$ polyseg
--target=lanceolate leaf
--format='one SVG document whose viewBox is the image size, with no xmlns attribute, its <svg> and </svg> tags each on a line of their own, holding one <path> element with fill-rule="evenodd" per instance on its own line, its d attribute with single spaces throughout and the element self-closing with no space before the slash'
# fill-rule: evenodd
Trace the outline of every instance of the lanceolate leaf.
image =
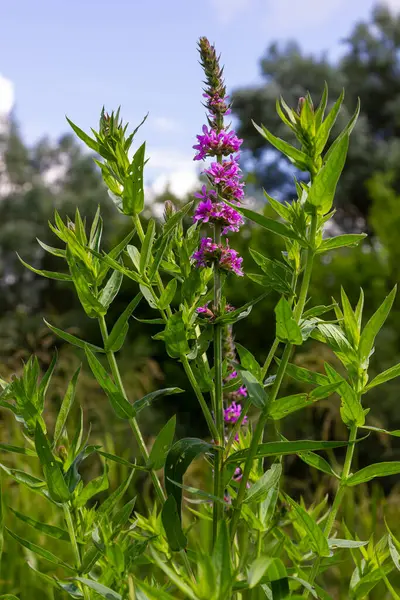
<svg viewBox="0 0 400 600">
<path fill-rule="evenodd" d="M 93 590 L 102 597 L 108 600 L 122 600 L 122 596 L 116 592 L 105 586 L 101 584 L 96 581 L 87 579 L 85 578 L 79 577 L 75 579 Z"/>
<path fill-rule="evenodd" d="M 343 447 L 347 445 L 347 442 L 327 441 L 299 440 L 294 442 L 288 441 L 284 442 L 280 441 L 264 443 L 259 445 L 257 451 L 255 459 L 256 458 L 271 456 L 277 456 L 289 454 L 297 454 L 300 452 L 313 451 Z M 244 449 L 236 452 L 229 456 L 226 463 L 237 462 L 242 462 L 246 460 L 248 453 L 248 449 Z"/>
<path fill-rule="evenodd" d="M 276 335 L 279 340 L 289 343 L 300 345 L 302 344 L 303 340 L 300 328 L 293 316 L 292 310 L 287 300 L 282 297 L 275 309 L 277 323 L 276 324 Z"/>
<path fill-rule="evenodd" d="M 165 474 L 166 480 L 165 485 L 168 495 L 174 496 L 179 512 L 181 507 L 182 497 L 182 491 L 180 487 L 176 486 L 173 482 L 182 483 L 184 474 L 191 463 L 197 456 L 206 452 L 210 452 L 214 449 L 212 445 L 198 438 L 183 438 L 174 444 L 168 453 L 165 466 Z"/>
<path fill-rule="evenodd" d="M 41 546 L 35 544 L 19 536 L 7 528 L 6 529 L 7 531 L 17 542 L 30 551 L 47 560 L 59 566 L 62 566 L 69 569 L 73 571 L 72 567 L 65 563 L 59 558 L 55 555 Z"/>
<path fill-rule="evenodd" d="M 11 507 L 8 507 L 18 519 L 26 523 L 38 531 L 44 534 L 57 539 L 65 541 L 70 542 L 70 537 L 67 531 L 58 527 L 42 523 L 34 519 L 15 510 Z"/>
<path fill-rule="evenodd" d="M 37 269 L 33 267 L 27 263 L 17 254 L 20 261 L 24 266 L 34 273 L 50 279 L 58 280 L 63 281 L 72 281 L 72 277 L 67 274 Z"/>
<path fill-rule="evenodd" d="M 286 496 L 286 500 L 291 506 L 295 514 L 295 519 L 298 520 L 302 527 L 306 530 L 309 537 L 311 546 L 318 555 L 322 557 L 327 557 L 330 555 L 330 551 L 327 539 L 318 525 L 305 509 L 304 509 L 288 496 Z"/>
<path fill-rule="evenodd" d="M 381 305 L 365 326 L 361 334 L 359 348 L 359 354 L 362 362 L 366 361 L 369 357 L 374 345 L 375 338 L 385 322 L 388 316 L 394 301 L 397 289 L 396 285 Z"/>
<path fill-rule="evenodd" d="M 175 295 L 177 288 L 177 280 L 172 278 L 168 283 L 161 295 L 158 304 L 159 310 L 164 310 L 168 308 L 172 301 Z"/>
<path fill-rule="evenodd" d="M 51 451 L 50 446 L 39 422 L 37 421 L 35 433 L 35 445 L 37 454 L 40 460 L 50 497 L 56 502 L 62 503 L 68 501 L 70 498 L 70 493 L 66 483 L 59 463 L 55 458 Z"/>
<path fill-rule="evenodd" d="M 352 246 L 350 247 L 357 246 L 366 236 L 366 234 L 344 234 L 326 239 L 324 239 L 316 251 L 320 254 L 337 248 Z"/>
<path fill-rule="evenodd" d="M 299 168 L 303 170 L 308 170 L 307 166 L 308 164 L 308 158 L 306 154 L 279 138 L 278 138 L 268 131 L 263 125 L 260 128 L 253 120 L 253 125 L 262 136 L 266 139 L 278 150 L 287 156 L 293 164 L 294 163 Z"/>
<path fill-rule="evenodd" d="M 138 305 L 143 296 L 140 291 L 132 300 L 120 316 L 114 325 L 108 337 L 108 338 L 105 350 L 108 352 L 115 352 L 119 350 L 123 344 L 128 330 L 128 322 L 130 317 Z"/>
<path fill-rule="evenodd" d="M 85 348 L 85 351 L 89 365 L 96 379 L 110 400 L 111 404 L 117 415 L 119 417 L 123 419 L 129 419 L 133 417 L 135 413 L 133 407 L 123 395 L 110 376 L 89 348 Z"/>
<path fill-rule="evenodd" d="M 244 503 L 254 502 L 259 503 L 263 501 L 267 497 L 269 490 L 277 484 L 281 476 L 282 472 L 282 468 L 281 464 L 273 464 L 262 476 L 262 477 L 247 490 L 244 500 Z"/>
<path fill-rule="evenodd" d="M 395 461 L 391 462 L 384 462 L 370 465 L 360 470 L 346 480 L 346 485 L 350 486 L 354 486 L 363 483 L 367 482 L 377 477 L 396 475 L 400 473 L 400 461 Z"/>
<path fill-rule="evenodd" d="M 165 502 L 162 509 L 162 521 L 167 537 L 170 548 L 174 551 L 179 551 L 185 548 L 187 544 L 187 539 L 183 532 L 180 517 L 178 511 L 176 499 L 173 495 L 170 495 Z"/>
<path fill-rule="evenodd" d="M 268 403 L 269 398 L 267 393 L 254 375 L 248 371 L 241 371 L 241 375 L 244 385 L 246 386 L 248 395 L 251 401 L 256 407 L 264 409 Z"/>
<path fill-rule="evenodd" d="M 168 453 L 172 444 L 175 433 L 176 421 L 176 416 L 174 415 L 161 430 L 156 438 L 149 456 L 148 466 L 156 470 L 163 468 Z"/>
<path fill-rule="evenodd" d="M 44 319 L 45 323 L 50 330 L 62 339 L 66 341 L 72 345 L 74 345 L 84 350 L 86 346 L 93 352 L 104 353 L 104 349 L 97 346 L 89 343 L 52 325 Z"/>
<path fill-rule="evenodd" d="M 75 397 L 76 387 L 77 382 L 81 367 L 79 366 L 68 385 L 67 390 L 60 408 L 57 418 L 55 426 L 53 442 L 54 447 L 62 434 L 64 428 Z"/>
<path fill-rule="evenodd" d="M 302 247 L 307 247 L 307 242 L 299 236 L 286 225 L 277 220 L 266 217 L 261 214 L 241 206 L 236 205 L 224 200 L 224 202 L 239 212 L 248 219 L 258 224 L 262 227 L 286 239 L 291 239 L 297 241 Z"/>
<path fill-rule="evenodd" d="M 344 136 L 340 142 L 332 152 L 322 168 L 315 177 L 307 196 L 307 203 L 315 207 L 320 214 L 325 214 L 329 212 L 332 206 L 337 184 L 341 173 L 345 163 L 349 142 L 349 136 Z"/>
<path fill-rule="evenodd" d="M 376 386 L 391 380 L 399 376 L 400 376 L 400 363 L 390 368 L 376 376 L 364 389 L 364 393 Z"/>
<path fill-rule="evenodd" d="M 134 402 L 132 406 L 133 408 L 133 413 L 135 417 L 141 410 L 151 405 L 152 402 L 156 399 L 166 395 L 171 395 L 180 393 L 184 391 L 180 388 L 176 387 L 170 388 L 165 388 L 153 391 L 148 394 L 142 398 Z"/>
</svg>

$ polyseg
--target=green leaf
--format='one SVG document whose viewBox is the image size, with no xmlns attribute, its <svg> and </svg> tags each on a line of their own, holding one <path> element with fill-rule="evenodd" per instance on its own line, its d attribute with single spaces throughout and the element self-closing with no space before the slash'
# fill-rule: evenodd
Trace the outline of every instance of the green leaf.
<svg viewBox="0 0 400 600">
<path fill-rule="evenodd" d="M 266 297 L 269 293 L 269 291 L 266 291 L 255 299 L 250 301 L 239 308 L 233 311 L 227 312 L 216 319 L 215 319 L 214 323 L 233 323 L 238 321 L 246 317 L 251 313 L 252 307 Z"/>
<path fill-rule="evenodd" d="M 400 437 L 400 429 L 398 430 L 394 430 L 390 431 L 385 429 L 371 426 L 363 426 L 362 429 L 364 429 L 377 432 L 379 433 L 383 433 L 389 435 L 395 436 L 396 437 Z"/>
<path fill-rule="evenodd" d="M 281 139 L 275 136 L 266 129 L 263 125 L 260 127 L 252 121 L 253 125 L 262 136 L 266 139 L 278 150 L 288 157 L 290 161 L 296 165 L 300 169 L 304 171 L 308 171 L 308 155 Z"/>
<path fill-rule="evenodd" d="M 364 389 L 364 393 L 368 391 L 374 387 L 380 385 L 397 377 L 400 376 L 400 363 L 386 370 L 375 377 Z"/>
<path fill-rule="evenodd" d="M 349 142 L 349 136 L 344 136 L 331 153 L 324 165 L 316 175 L 309 190 L 307 198 L 307 203 L 316 207 L 318 212 L 323 215 L 327 213 L 331 210 L 338 181 L 345 163 Z"/>
<path fill-rule="evenodd" d="M 91 138 L 81 129 L 76 125 L 67 117 L 65 118 L 77 136 L 91 149 L 98 153 L 99 153 L 99 145 L 97 141 Z"/>
<path fill-rule="evenodd" d="M 275 401 L 272 405 L 270 409 L 270 414 L 271 418 L 275 420 L 279 420 L 292 413 L 313 404 L 313 400 L 310 399 L 308 394 L 303 393 L 293 395 L 281 398 Z"/>
<path fill-rule="evenodd" d="M 264 189 L 263 191 L 264 195 L 275 212 L 283 219 L 287 221 L 291 220 L 290 219 L 291 214 L 290 210 L 286 205 L 270 196 Z"/>
<path fill-rule="evenodd" d="M 310 466 L 322 472 L 340 479 L 334 471 L 331 466 L 324 458 L 319 455 L 312 452 L 308 452 L 304 453 L 299 453 L 298 455 L 301 460 Z"/>
<path fill-rule="evenodd" d="M 244 347 L 240 344 L 236 343 L 235 346 L 238 352 L 241 366 L 247 371 L 254 375 L 257 380 L 261 382 L 261 368 L 257 361 L 251 352 Z"/>
<path fill-rule="evenodd" d="M 41 239 L 36 238 L 37 241 L 42 248 L 49 253 L 55 256 L 60 257 L 65 259 L 66 255 L 66 251 L 62 249 L 53 247 L 46 244 L 40 240 Z"/>
<path fill-rule="evenodd" d="M 246 503 L 254 502 L 259 503 L 265 500 L 268 494 L 269 490 L 277 485 L 282 473 L 282 468 L 281 464 L 273 464 L 261 477 L 258 481 L 251 486 L 247 491 L 243 502 Z"/>
<path fill-rule="evenodd" d="M 311 546 L 318 556 L 324 557 L 328 557 L 330 553 L 328 542 L 324 534 L 312 517 L 308 513 L 308 512 L 288 496 L 284 496 L 292 508 L 295 514 L 295 520 L 298 520 L 299 522 L 306 531 L 309 537 Z"/>
<path fill-rule="evenodd" d="M 150 263 L 155 234 L 155 221 L 152 219 L 150 219 L 142 246 L 140 256 L 140 273 L 143 275 L 146 271 L 147 268 Z"/>
<path fill-rule="evenodd" d="M 93 590 L 102 597 L 108 600 L 122 600 L 122 596 L 116 592 L 105 586 L 101 584 L 96 581 L 80 577 L 77 577 L 76 580 Z"/>
<path fill-rule="evenodd" d="M 163 235 L 166 236 L 172 233 L 172 232 L 192 208 L 195 201 L 190 201 L 178 211 L 176 212 L 168 219 L 163 228 Z"/>
<path fill-rule="evenodd" d="M 170 388 L 165 388 L 153 391 L 141 398 L 135 401 L 132 406 L 133 410 L 133 416 L 135 416 L 142 410 L 147 407 L 151 405 L 154 400 L 166 395 L 172 395 L 184 392 L 181 388 L 175 387 Z"/>
<path fill-rule="evenodd" d="M 358 324 L 356 316 L 352 308 L 349 300 L 342 286 L 341 291 L 341 298 L 343 310 L 344 322 L 344 327 L 348 338 L 352 343 L 353 347 L 358 347 L 359 339 L 360 336 Z"/>
<path fill-rule="evenodd" d="M 190 348 L 187 340 L 187 336 L 184 322 L 183 321 L 181 313 L 174 313 L 167 321 L 164 333 L 164 339 L 168 355 L 172 358 L 179 358 L 180 356 L 189 354 Z"/>
<path fill-rule="evenodd" d="M 92 352 L 103 353 L 105 352 L 105 350 L 97 346 L 83 340 L 56 327 L 52 325 L 45 319 L 43 319 L 48 328 L 59 337 L 65 341 L 66 341 L 72 345 L 76 346 L 84 350 L 87 346 Z"/>
<path fill-rule="evenodd" d="M 108 308 L 118 293 L 122 283 L 123 278 L 123 274 L 118 271 L 114 271 L 108 281 L 106 285 L 102 290 L 99 296 L 99 300 L 102 305 L 106 308 Z"/>
<path fill-rule="evenodd" d="M 165 463 L 166 457 L 171 447 L 174 438 L 176 425 L 176 416 L 174 415 L 164 426 L 159 433 L 155 440 L 149 456 L 147 466 L 155 470 L 163 468 Z"/>
<path fill-rule="evenodd" d="M 68 274 L 61 273 L 44 270 L 37 269 L 33 267 L 27 263 L 20 257 L 17 252 L 17 257 L 24 266 L 34 273 L 47 278 L 56 280 L 65 281 L 72 281 L 72 277 Z"/>
<path fill-rule="evenodd" d="M 384 324 L 389 314 L 393 304 L 397 289 L 396 285 L 385 299 L 379 308 L 369 320 L 365 326 L 361 334 L 359 348 L 359 354 L 361 362 L 363 363 L 367 361 L 372 351 L 376 336 Z"/>
<path fill-rule="evenodd" d="M 92 497 L 103 491 L 107 490 L 109 486 L 108 475 L 108 468 L 106 464 L 103 474 L 100 476 L 91 480 L 80 492 L 75 501 L 77 507 L 80 508 L 84 506 Z"/>
<path fill-rule="evenodd" d="M 45 488 L 46 484 L 43 480 L 38 478 L 23 471 L 15 469 L 11 469 L 0 463 L 0 468 L 16 481 L 34 491 L 42 492 L 43 488 Z"/>
<path fill-rule="evenodd" d="M 328 140 L 330 132 L 336 120 L 342 104 L 344 97 L 344 91 L 343 89 L 338 99 L 318 130 L 316 137 L 315 144 L 315 151 L 317 155 L 321 154 Z"/>
<path fill-rule="evenodd" d="M 341 143 L 342 139 L 347 136 L 349 137 L 353 129 L 356 124 L 359 114 L 360 110 L 360 99 L 358 99 L 356 109 L 353 115 L 344 129 L 332 144 L 325 155 L 324 159 L 327 161 L 335 150 L 337 146 Z"/>
<path fill-rule="evenodd" d="M 321 253 L 329 251 L 338 248 L 352 246 L 350 247 L 357 246 L 366 236 L 366 234 L 343 234 L 341 235 L 325 239 L 324 239 L 317 249 L 317 253 L 321 254 Z"/>
<path fill-rule="evenodd" d="M 140 302 L 143 296 L 140 291 L 127 306 L 114 325 L 108 337 L 105 347 L 105 352 L 117 352 L 122 347 L 129 328 L 128 322 L 130 317 Z"/>
<path fill-rule="evenodd" d="M 145 156 L 145 143 L 143 143 L 136 152 L 129 168 L 129 175 L 125 178 L 124 185 L 124 190 L 122 195 L 123 201 L 123 211 L 125 215 L 133 216 L 142 212 L 144 207 L 144 189 L 143 176 Z"/>
<path fill-rule="evenodd" d="M 323 385 L 311 391 L 309 395 L 310 400 L 316 401 L 322 399 L 326 398 L 330 396 L 340 388 L 342 382 L 336 381 L 327 385 Z"/>
<path fill-rule="evenodd" d="M 232 586 L 233 580 L 232 576 L 231 553 L 231 546 L 227 523 L 224 519 L 219 523 L 219 527 L 216 542 L 213 549 L 212 556 L 212 563 L 215 569 L 216 577 L 215 583 L 216 587 L 217 597 L 222 598 L 230 598 L 232 594 Z"/>
<path fill-rule="evenodd" d="M 325 363 L 325 368 L 329 378 L 332 383 L 337 382 L 341 384 L 337 389 L 337 393 L 340 395 L 342 403 L 340 411 L 343 422 L 350 427 L 353 423 L 359 426 L 363 426 L 365 421 L 365 414 L 358 395 L 345 379 L 332 367 L 327 363 Z"/>
<path fill-rule="evenodd" d="M 176 572 L 176 571 L 168 566 L 152 548 L 151 550 L 151 554 L 154 561 L 157 565 L 166 575 L 169 581 L 175 585 L 183 594 L 183 597 L 192 600 L 199 600 L 192 590 L 180 576 Z M 163 600 L 163 596 L 159 595 L 154 597 L 157 599 Z"/>
<path fill-rule="evenodd" d="M 265 581 L 277 581 L 287 577 L 287 573 L 283 563 L 279 558 L 273 558 L 265 556 L 261 556 L 253 561 L 250 567 L 248 575 L 248 584 L 250 589 L 255 588 L 260 582 L 262 578 Z"/>
<path fill-rule="evenodd" d="M 176 600 L 176 597 L 171 595 L 164 590 L 157 587 L 153 587 L 144 581 L 135 580 L 135 585 L 138 590 L 143 591 L 144 595 L 139 596 L 136 592 L 136 600 Z"/>
<path fill-rule="evenodd" d="M 70 537 L 67 531 L 58 527 L 42 523 L 9 507 L 13 514 L 20 520 L 26 523 L 38 531 L 44 534 L 49 536 L 63 541 L 70 542 Z"/>
<path fill-rule="evenodd" d="M 299 367 L 293 364 L 289 363 L 286 369 L 285 374 L 296 380 L 301 382 L 308 383 L 316 385 L 324 385 L 329 383 L 329 378 L 322 374 L 315 372 L 309 370 L 302 367 Z M 275 359 L 279 364 L 279 360 Z"/>
<path fill-rule="evenodd" d="M 10 530 L 11 529 L 6 528 L 6 530 L 10 536 L 14 538 L 18 543 L 32 552 L 54 564 L 67 568 L 73 571 L 72 567 L 65 563 L 59 558 L 55 555 L 41 546 L 35 544 L 19 536 Z"/>
<path fill-rule="evenodd" d="M 276 335 L 279 340 L 289 343 L 300 345 L 303 343 L 303 340 L 300 328 L 293 316 L 293 313 L 289 303 L 286 299 L 282 297 L 275 308 L 276 320 Z"/>
<path fill-rule="evenodd" d="M 43 472 L 47 485 L 50 497 L 56 502 L 61 503 L 67 502 L 70 498 L 70 493 L 66 483 L 59 463 L 55 458 L 51 451 L 50 446 L 39 422 L 36 423 L 35 438 L 35 448 L 42 467 Z"/>
<path fill-rule="evenodd" d="M 134 474 L 133 470 L 129 475 L 118 487 L 115 491 L 108 495 L 106 499 L 100 506 L 97 510 L 97 513 L 100 518 L 103 519 L 109 516 L 118 503 L 123 497 L 127 490 L 132 480 Z"/>
<path fill-rule="evenodd" d="M 2 477 L 0 472 L 0 566 L 1 564 L 4 545 L 4 525 L 5 521 L 4 517 L 3 498 Z"/>
<path fill-rule="evenodd" d="M 148 275 L 149 281 L 152 282 L 158 271 L 165 253 L 167 249 L 170 239 L 170 235 L 164 235 L 154 257 L 154 259 L 149 270 Z"/>
<path fill-rule="evenodd" d="M 308 319 L 313 317 L 317 317 L 322 315 L 328 312 L 334 308 L 336 304 L 333 304 L 329 305 L 324 305 L 316 306 L 308 310 L 304 311 L 302 316 L 304 319 Z"/>
<path fill-rule="evenodd" d="M 8 452 L 13 453 L 29 456 L 37 456 L 35 451 L 29 448 L 19 447 L 14 446 L 12 445 L 0 443 L 0 450 Z"/>
<path fill-rule="evenodd" d="M 70 258 L 69 261 L 69 265 L 75 288 L 82 306 L 89 318 L 97 318 L 106 314 L 107 310 L 100 302 L 97 298 L 89 284 L 87 278 L 87 273 L 74 259 Z"/>
<path fill-rule="evenodd" d="M 349 477 L 346 481 L 346 485 L 351 486 L 359 485 L 359 484 L 367 482 L 377 477 L 396 475 L 400 473 L 400 461 L 395 461 L 391 462 L 384 462 L 370 465 L 360 470 L 354 474 Z"/>
<path fill-rule="evenodd" d="M 260 444 L 257 449 L 255 459 L 270 456 L 279 456 L 289 454 L 297 454 L 300 452 L 314 451 L 332 449 L 347 446 L 348 442 L 326 441 L 302 440 L 294 442 L 286 441 L 277 441 Z M 248 448 L 231 454 L 226 461 L 228 463 L 244 462 L 246 459 L 249 452 Z"/>
<path fill-rule="evenodd" d="M 297 241 L 302 247 L 308 247 L 307 242 L 286 225 L 277 220 L 266 217 L 263 215 L 249 209 L 236 205 L 224 200 L 224 202 L 239 212 L 248 219 L 258 224 L 269 231 L 274 233 L 286 239 L 291 239 Z"/>
<path fill-rule="evenodd" d="M 248 371 L 241 371 L 241 376 L 243 383 L 246 387 L 249 398 L 254 405 L 259 408 L 264 408 L 268 404 L 269 398 L 267 393 L 264 389 L 263 385 L 258 382 L 257 378 L 253 374 Z"/>
<path fill-rule="evenodd" d="M 364 546 L 368 544 L 368 541 L 360 541 L 345 539 L 332 538 L 328 540 L 329 547 L 332 549 L 351 548 L 359 548 Z"/>
<path fill-rule="evenodd" d="M 180 517 L 178 513 L 177 503 L 174 495 L 169 495 L 162 508 L 162 521 L 166 534 L 169 545 L 172 551 L 179 551 L 184 549 L 187 545 L 187 539 L 183 532 Z"/>
<path fill-rule="evenodd" d="M 53 447 L 55 447 L 64 429 L 67 419 L 75 398 L 76 388 L 78 378 L 81 368 L 81 364 L 74 374 L 71 380 L 68 385 L 67 390 L 61 405 L 57 418 L 54 431 L 53 443 Z"/>
<path fill-rule="evenodd" d="M 90 368 L 97 381 L 108 397 L 114 410 L 119 418 L 124 419 L 129 419 L 133 417 L 135 413 L 133 407 L 127 399 L 123 395 L 104 368 L 89 348 L 85 347 L 85 351 Z"/>
<path fill-rule="evenodd" d="M 165 486 L 168 495 L 174 496 L 179 511 L 182 503 L 182 490 L 172 482 L 176 482 L 182 484 L 184 475 L 191 462 L 199 455 L 204 453 L 213 451 L 212 445 L 198 438 L 183 438 L 174 444 L 168 453 L 165 466 Z"/>
<path fill-rule="evenodd" d="M 164 310 L 169 307 L 176 293 L 177 287 L 177 280 L 172 278 L 168 283 L 161 295 L 158 304 L 159 310 Z"/>
</svg>

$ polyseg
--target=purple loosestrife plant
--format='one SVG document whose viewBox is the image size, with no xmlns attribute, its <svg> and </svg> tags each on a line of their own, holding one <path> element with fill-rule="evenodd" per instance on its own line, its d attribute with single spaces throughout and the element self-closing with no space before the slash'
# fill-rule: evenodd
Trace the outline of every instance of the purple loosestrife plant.
<svg viewBox="0 0 400 600">
<path fill-rule="evenodd" d="M 308 291 L 315 262 L 331 251 L 360 244 L 364 234 L 326 235 L 327 224 L 333 216 L 335 193 L 360 107 L 335 140 L 330 135 L 343 101 L 343 93 L 325 116 L 329 96 L 326 87 L 317 109 L 307 94 L 293 110 L 281 99 L 276 108 L 295 145 L 256 125 L 259 134 L 304 174 L 296 180 L 297 197 L 286 204 L 265 194 L 276 220 L 242 206 L 244 191 L 238 153 L 242 141 L 223 122 L 230 109 L 218 55 L 206 38 L 199 39 L 199 51 L 206 84 L 204 95 L 208 123 L 198 137 L 195 160 L 209 160 L 203 172 L 208 182 L 195 197 L 198 201 L 191 226 L 185 222 L 194 204 L 193 200 L 178 211 L 168 201 L 163 223 L 143 219 L 145 143 L 132 152 L 137 127 L 130 135 L 118 112 L 101 113 L 99 129 L 90 136 L 70 121 L 76 134 L 94 153 L 114 208 L 127 218 L 128 234 L 111 249 L 102 247 L 102 218 L 98 209 L 89 230 L 78 209 L 73 221 L 56 213 L 50 228 L 63 247 L 41 246 L 65 265 L 60 271 L 42 270 L 20 261 L 35 273 L 74 287 L 84 313 L 99 327 L 100 346 L 45 322 L 55 335 L 78 348 L 119 419 L 129 423 L 139 456 L 118 456 L 93 443 L 83 433 L 82 419 L 76 427 L 70 414 L 76 395 L 80 369 L 71 378 L 54 425 L 49 423 L 45 397 L 57 363 L 56 356 L 42 378 L 37 358 L 32 357 L 9 383 L 0 379 L 0 408 L 11 411 L 22 430 L 21 447 L 1 443 L 4 459 L 0 464 L 5 475 L 29 493 L 50 504 L 49 522 L 41 521 L 4 504 L 0 494 L 0 556 L 11 540 L 28 550 L 30 568 L 45 597 L 122 600 L 236 600 L 328 598 L 332 574 L 348 552 L 355 563 L 344 597 L 354 600 L 364 598 L 375 588 L 397 599 L 395 569 L 399 569 L 400 543 L 387 522 L 387 534 L 381 540 L 360 540 L 354 528 L 343 521 L 342 501 L 352 488 L 377 478 L 400 473 L 400 461 L 383 462 L 356 469 L 353 458 L 364 434 L 399 435 L 373 426 L 362 400 L 369 390 L 400 375 L 400 364 L 369 380 L 369 363 L 377 337 L 391 310 L 396 290 L 392 290 L 367 322 L 363 317 L 363 292 L 355 304 L 342 289 L 340 299 L 329 306 L 314 306 Z M 137 400 L 128 396 L 119 367 L 119 353 L 135 313 L 145 304 L 156 313 L 150 324 L 160 329 L 153 336 L 182 367 L 208 427 L 208 439 L 186 438 L 175 440 L 175 416 L 160 429 L 150 449 L 141 431 L 137 417 L 156 400 L 183 391 L 176 387 L 156 390 Z M 229 305 L 222 290 L 225 277 L 245 276 L 241 258 L 222 236 L 238 230 L 245 217 L 251 227 L 261 227 L 266 235 L 278 235 L 282 244 L 281 259 L 273 259 L 250 247 L 250 255 L 261 272 L 246 275 L 263 288 L 261 296 L 236 309 Z M 349 437 L 341 440 L 289 440 L 284 437 L 284 419 L 324 399 L 332 403 L 335 394 L 340 400 L 340 415 Z M 253 305 L 268 294 L 275 294 L 275 340 L 263 364 L 234 338 L 233 329 L 238 321 L 250 317 Z M 294 501 L 285 491 L 286 455 L 304 463 L 330 481 L 334 494 L 317 505 Z M 292 355 L 311 337 L 335 355 L 334 365 L 325 362 L 323 373 L 297 367 Z M 136 474 L 149 478 L 153 492 L 152 503 L 144 501 L 146 513 L 136 511 L 131 483 Z M 108 309 L 117 296 L 124 279 L 132 298 L 116 320 L 112 320 Z M 81 473 L 82 464 L 90 455 L 102 463 L 101 475 L 84 483 Z M 200 490 L 183 477 L 193 461 L 204 456 Z M 283 396 L 280 388 L 286 377 L 307 386 L 306 392 Z M 35 463 L 40 470 L 12 468 L 6 461 L 12 453 Z M 127 476 L 110 492 L 109 469 L 114 463 Z M 14 531 L 16 521 L 29 526 L 22 537 Z M 11 593 L 18 592 L 18 582 L 12 582 Z M 201 238 L 201 228 L 213 227 Z M 343 462 L 334 452 L 344 452 Z M 64 547 L 54 550 L 56 541 Z"/>
</svg>

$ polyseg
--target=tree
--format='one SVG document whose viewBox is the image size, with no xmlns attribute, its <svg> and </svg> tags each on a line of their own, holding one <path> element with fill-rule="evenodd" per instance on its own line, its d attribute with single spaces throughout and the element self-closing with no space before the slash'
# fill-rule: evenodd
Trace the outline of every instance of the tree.
<svg viewBox="0 0 400 600">
<path fill-rule="evenodd" d="M 274 109 L 276 98 L 282 95 L 290 106 L 296 107 L 299 98 L 309 91 L 316 103 L 321 94 L 321 80 L 328 83 L 331 103 L 338 97 L 343 87 L 346 88 L 345 108 L 338 119 L 337 128 L 343 127 L 343 123 L 353 112 L 360 96 L 362 109 L 360 118 L 354 131 L 342 182 L 337 194 L 338 220 L 343 228 L 372 230 L 369 214 L 373 193 L 367 182 L 374 172 L 393 168 L 400 161 L 400 16 L 394 16 L 387 8 L 380 6 L 374 10 L 370 20 L 356 25 L 349 38 L 344 41 L 346 48 L 345 54 L 337 64 L 330 63 L 325 55 L 316 57 L 304 54 L 296 43 L 291 42 L 282 47 L 275 43 L 268 48 L 260 63 L 263 85 L 250 88 L 236 90 L 233 95 L 235 115 L 240 119 L 239 133 L 244 139 L 244 145 L 247 150 L 249 167 L 258 183 L 285 200 L 293 197 L 292 171 L 288 166 L 256 131 L 251 123 L 252 118 L 257 124 L 262 123 L 275 134 L 279 136 L 283 126 Z M 400 193 L 400 178 L 393 178 L 392 185 L 396 194 Z"/>
</svg>

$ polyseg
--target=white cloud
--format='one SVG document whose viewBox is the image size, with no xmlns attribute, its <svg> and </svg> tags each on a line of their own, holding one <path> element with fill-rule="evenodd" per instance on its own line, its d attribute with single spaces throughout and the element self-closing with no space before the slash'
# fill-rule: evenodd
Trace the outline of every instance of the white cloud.
<svg viewBox="0 0 400 600">
<path fill-rule="evenodd" d="M 162 116 L 158 116 L 150 119 L 150 124 L 154 130 L 164 133 L 168 133 L 180 131 L 181 129 L 180 125 L 173 119 L 169 117 Z"/>
<path fill-rule="evenodd" d="M 199 177 L 199 170 L 198 165 L 194 162 L 190 153 L 184 154 L 173 148 L 167 147 L 159 147 L 157 148 L 150 148 L 148 153 L 150 159 L 146 166 L 147 179 L 151 181 L 147 187 L 149 197 L 153 198 L 158 195 L 163 193 L 167 188 L 177 197 L 181 198 L 194 189 L 198 183 Z"/>
<path fill-rule="evenodd" d="M 9 114 L 14 104 L 14 87 L 12 82 L 0 74 L 0 117 L 5 116 Z"/>
</svg>

